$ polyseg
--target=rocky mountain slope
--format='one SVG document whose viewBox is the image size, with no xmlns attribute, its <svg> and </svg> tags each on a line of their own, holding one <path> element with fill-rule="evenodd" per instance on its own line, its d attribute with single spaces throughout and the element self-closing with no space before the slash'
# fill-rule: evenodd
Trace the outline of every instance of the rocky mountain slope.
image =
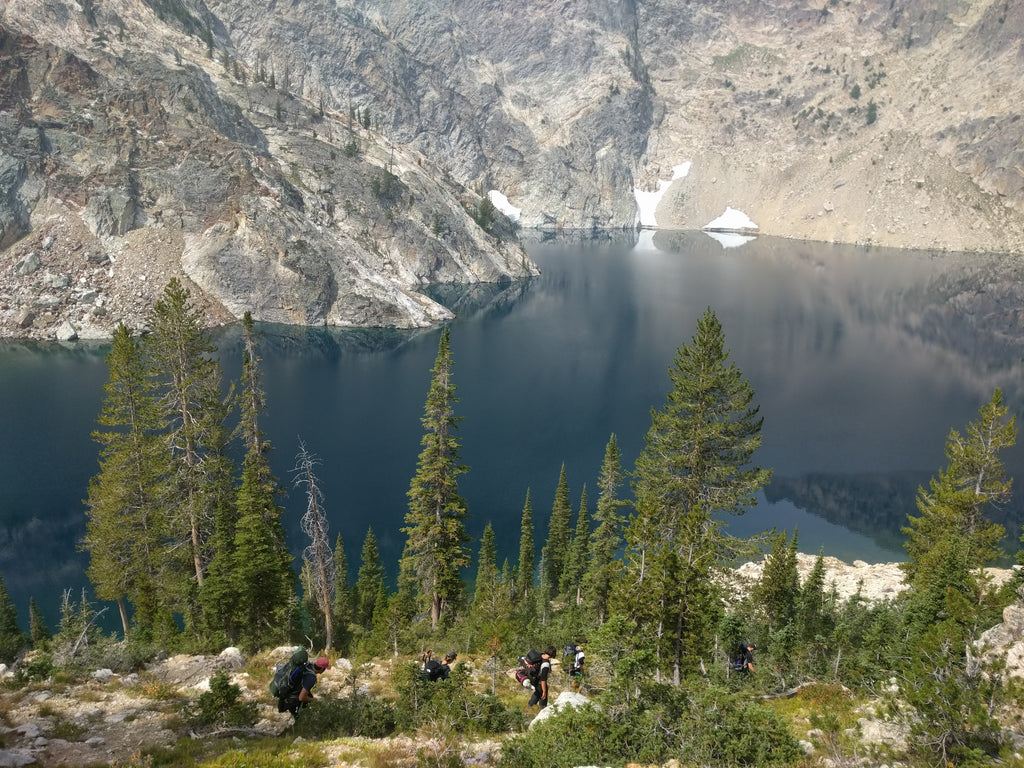
<svg viewBox="0 0 1024 768">
<path fill-rule="evenodd" d="M 209 308 L 211 322 L 228 321 L 250 308 L 258 319 L 288 323 L 414 327 L 451 317 L 451 311 L 419 293 L 423 284 L 513 280 L 536 273 L 507 218 L 479 216 L 491 189 L 506 196 L 522 227 L 558 229 L 631 228 L 639 221 L 636 191 L 664 190 L 653 214 L 659 228 L 701 229 L 729 207 L 744 211 L 761 233 L 802 239 L 956 250 L 1024 253 L 1024 78 L 1024 5 L 1003 0 L 823 0 L 813 3 L 687 0 L 546 2 L 308 0 L 258 5 L 248 0 L 7 0 L 0 16 L 0 334 L 43 337 L 104 336 L 118 319 L 138 325 L 170 273 L 188 276 Z"/>
</svg>

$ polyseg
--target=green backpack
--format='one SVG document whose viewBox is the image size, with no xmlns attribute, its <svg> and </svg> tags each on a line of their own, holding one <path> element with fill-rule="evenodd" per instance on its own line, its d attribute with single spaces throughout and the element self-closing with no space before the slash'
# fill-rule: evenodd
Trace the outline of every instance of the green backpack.
<svg viewBox="0 0 1024 768">
<path fill-rule="evenodd" d="M 286 663 L 278 666 L 269 685 L 269 691 L 275 698 L 284 698 L 294 691 L 297 686 L 301 684 L 302 671 L 308 660 L 308 651 L 304 648 L 298 646 Z"/>
</svg>

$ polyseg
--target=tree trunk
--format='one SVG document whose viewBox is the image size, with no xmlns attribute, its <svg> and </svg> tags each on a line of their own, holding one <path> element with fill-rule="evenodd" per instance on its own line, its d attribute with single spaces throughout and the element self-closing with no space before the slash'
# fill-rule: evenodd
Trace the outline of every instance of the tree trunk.
<svg viewBox="0 0 1024 768">
<path fill-rule="evenodd" d="M 129 636 L 129 628 L 127 612 L 125 602 L 123 596 L 119 596 L 116 601 L 118 606 L 119 611 L 122 624 L 124 640 L 127 640 Z"/>
</svg>

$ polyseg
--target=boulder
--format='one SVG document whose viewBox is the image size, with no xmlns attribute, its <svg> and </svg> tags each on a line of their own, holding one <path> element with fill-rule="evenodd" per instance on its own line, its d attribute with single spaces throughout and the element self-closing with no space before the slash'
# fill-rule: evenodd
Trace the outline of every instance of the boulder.
<svg viewBox="0 0 1024 768">
<path fill-rule="evenodd" d="M 223 666 L 232 669 L 239 669 L 244 666 L 245 662 L 244 658 L 240 650 L 236 647 L 227 647 L 219 654 L 218 659 Z"/>
<path fill-rule="evenodd" d="M 74 341 L 79 337 L 76 329 L 68 320 L 59 325 L 55 333 L 55 338 L 59 341 Z"/>
<path fill-rule="evenodd" d="M 589 705 L 593 705 L 592 701 L 582 694 L 571 692 L 561 692 L 556 699 L 538 713 L 529 726 L 530 729 L 537 723 L 556 715 L 560 711 L 570 708 L 578 708 Z"/>
<path fill-rule="evenodd" d="M 30 275 L 37 271 L 41 266 L 41 262 L 39 258 L 34 252 L 30 252 L 16 264 L 15 270 L 20 275 Z"/>
</svg>

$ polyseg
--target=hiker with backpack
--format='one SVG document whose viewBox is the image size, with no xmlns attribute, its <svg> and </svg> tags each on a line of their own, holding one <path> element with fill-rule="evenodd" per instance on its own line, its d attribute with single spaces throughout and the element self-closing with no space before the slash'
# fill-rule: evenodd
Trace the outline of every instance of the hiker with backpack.
<svg viewBox="0 0 1024 768">
<path fill-rule="evenodd" d="M 442 662 L 432 658 L 433 649 L 429 649 L 423 654 L 422 659 L 424 664 L 423 671 L 423 675 L 425 679 L 431 682 L 438 680 L 448 680 L 450 676 L 451 666 L 457 657 L 457 653 L 454 651 L 447 652 Z"/>
<path fill-rule="evenodd" d="M 732 664 L 732 670 L 744 674 L 753 674 L 755 670 L 753 664 L 753 652 L 756 648 L 755 644 L 745 641 L 741 641 L 738 646 L 736 656 Z"/>
<path fill-rule="evenodd" d="M 571 643 L 566 645 L 565 650 L 565 658 L 572 657 L 572 664 L 566 673 L 570 679 L 570 689 L 577 694 L 581 690 L 583 682 L 583 668 L 585 657 L 585 653 L 580 643 Z"/>
<path fill-rule="evenodd" d="M 329 658 L 321 656 L 311 663 L 308 660 L 308 654 L 304 648 L 297 648 L 288 662 L 278 667 L 270 684 L 270 693 L 278 698 L 278 712 L 289 711 L 296 719 L 299 710 L 305 707 L 314 697 L 311 691 L 317 682 L 317 676 L 330 668 Z"/>
<path fill-rule="evenodd" d="M 552 646 L 548 646 L 543 653 L 532 649 L 526 655 L 519 658 L 521 669 L 517 671 L 515 677 L 523 684 L 532 688 L 533 692 L 528 704 L 529 708 L 538 703 L 542 709 L 548 705 L 548 677 L 551 670 L 551 660 L 556 656 L 557 650 Z"/>
</svg>

